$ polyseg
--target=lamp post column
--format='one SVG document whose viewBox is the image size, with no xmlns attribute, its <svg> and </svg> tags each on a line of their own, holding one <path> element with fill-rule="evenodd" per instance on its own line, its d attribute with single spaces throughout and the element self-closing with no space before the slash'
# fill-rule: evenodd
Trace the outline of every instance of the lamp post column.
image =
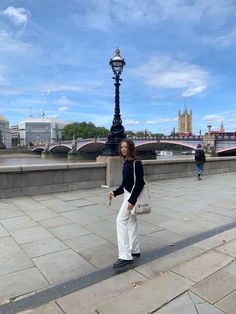
<svg viewBox="0 0 236 314">
<path fill-rule="evenodd" d="M 119 145 L 122 140 L 126 137 L 124 127 L 123 128 L 120 112 L 120 94 L 119 96 L 120 81 L 122 81 L 122 79 L 120 79 L 120 75 L 122 71 L 125 64 L 124 58 L 123 60 L 120 55 L 120 51 L 117 47 L 114 58 L 110 60 L 110 64 L 115 75 L 113 78 L 115 81 L 114 86 L 115 84 L 115 110 L 114 114 L 113 123 L 110 129 L 110 133 L 108 137 L 107 141 L 105 144 L 105 148 L 102 154 L 102 155 L 107 156 L 118 156 L 119 154 Z"/>
</svg>

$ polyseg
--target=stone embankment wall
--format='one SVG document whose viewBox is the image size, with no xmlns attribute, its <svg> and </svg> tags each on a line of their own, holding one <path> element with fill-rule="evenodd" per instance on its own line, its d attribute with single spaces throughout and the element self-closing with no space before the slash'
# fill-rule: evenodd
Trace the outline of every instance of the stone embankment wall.
<svg viewBox="0 0 236 314">
<path fill-rule="evenodd" d="M 90 162 L 92 163 L 69 164 L 45 165 L 23 166 L 14 166 L 0 167 L 0 198 L 14 197 L 43 194 L 81 189 L 97 188 L 105 184 L 106 176 L 106 164 L 102 163 Z"/>
<path fill-rule="evenodd" d="M 0 198 L 15 197 L 50 193 L 75 190 L 80 189 L 98 188 L 110 182 L 107 177 L 112 175 L 112 169 L 108 167 L 106 162 L 90 162 L 89 163 L 46 165 L 24 166 L 16 166 L 0 167 Z M 195 176 L 195 164 L 194 160 L 184 160 L 165 160 L 161 161 L 153 160 L 147 160 L 143 161 L 145 176 L 146 180 L 149 181 Z M 205 175 L 210 174 L 216 174 L 228 172 L 236 172 L 236 157 L 208 157 L 205 166 Z M 120 174 L 121 169 L 117 169 L 117 163 L 114 172 Z M 116 186 L 120 183 L 120 177 L 117 176 Z"/>
<path fill-rule="evenodd" d="M 174 178 L 187 177 L 195 176 L 196 174 L 195 164 L 194 160 L 188 159 L 183 160 L 182 158 L 178 160 L 161 160 L 163 161 L 149 160 L 143 161 L 145 176 L 146 180 L 149 181 L 165 179 L 170 179 Z M 236 172 L 236 157 L 207 157 L 207 161 L 204 167 L 204 175 L 211 174 L 216 174 L 230 172 Z"/>
</svg>

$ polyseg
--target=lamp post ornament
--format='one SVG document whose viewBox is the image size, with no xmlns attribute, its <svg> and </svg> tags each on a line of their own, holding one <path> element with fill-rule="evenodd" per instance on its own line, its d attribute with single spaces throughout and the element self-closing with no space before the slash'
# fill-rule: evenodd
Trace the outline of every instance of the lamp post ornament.
<svg viewBox="0 0 236 314">
<path fill-rule="evenodd" d="M 114 86 L 115 84 L 115 109 L 113 121 L 112 125 L 110 129 L 110 133 L 105 144 L 105 148 L 103 152 L 103 155 L 114 156 L 119 155 L 119 143 L 126 137 L 124 127 L 123 128 L 120 112 L 120 98 L 119 93 L 120 81 L 123 81 L 120 77 L 121 74 L 125 65 L 125 61 L 121 58 L 120 54 L 120 50 L 118 47 L 115 51 L 115 56 L 111 59 L 110 60 L 109 64 L 112 68 L 113 72 L 115 76 L 113 78 L 115 81 Z"/>
</svg>

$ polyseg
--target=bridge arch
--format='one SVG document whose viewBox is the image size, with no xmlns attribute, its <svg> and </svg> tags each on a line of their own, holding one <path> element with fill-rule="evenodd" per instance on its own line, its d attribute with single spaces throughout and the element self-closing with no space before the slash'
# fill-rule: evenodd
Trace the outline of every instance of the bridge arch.
<svg viewBox="0 0 236 314">
<path fill-rule="evenodd" d="M 102 141 L 97 141 L 93 142 L 88 142 L 81 145 L 81 146 L 77 148 L 77 152 L 84 153 L 95 153 L 99 152 L 105 147 L 105 143 Z"/>
<path fill-rule="evenodd" d="M 32 148 L 32 152 L 37 152 L 35 153 L 41 152 L 46 148 L 44 147 L 34 147 L 36 148 Z"/>
<path fill-rule="evenodd" d="M 236 154 L 236 146 L 234 146 L 232 147 L 225 148 L 219 149 L 217 150 L 216 153 L 223 156 L 224 155 L 231 155 L 231 157 L 233 152 L 235 156 Z"/>
<path fill-rule="evenodd" d="M 188 148 L 195 150 L 197 146 L 197 144 L 173 141 L 169 141 L 161 140 L 157 142 L 149 141 L 151 142 L 148 142 L 136 143 L 136 149 L 137 151 L 150 150 L 155 150 L 159 148 L 157 147 L 161 145 L 159 144 L 172 144 Z"/>
<path fill-rule="evenodd" d="M 51 146 L 49 150 L 50 152 L 55 153 L 66 153 L 70 151 L 71 149 L 72 148 L 68 145 L 64 144 L 56 144 L 52 146 Z"/>
</svg>

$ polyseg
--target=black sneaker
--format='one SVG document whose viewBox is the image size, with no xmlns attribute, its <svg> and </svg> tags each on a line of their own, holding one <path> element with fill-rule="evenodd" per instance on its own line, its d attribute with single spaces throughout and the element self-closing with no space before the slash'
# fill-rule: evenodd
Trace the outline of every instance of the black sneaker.
<svg viewBox="0 0 236 314">
<path fill-rule="evenodd" d="M 114 269 L 119 268 L 120 268 L 124 267 L 133 263 L 133 260 L 128 260 L 118 259 L 114 264 L 113 262 L 113 267 Z"/>
<path fill-rule="evenodd" d="M 132 257 L 136 258 L 140 257 L 141 253 L 132 253 Z"/>
</svg>

